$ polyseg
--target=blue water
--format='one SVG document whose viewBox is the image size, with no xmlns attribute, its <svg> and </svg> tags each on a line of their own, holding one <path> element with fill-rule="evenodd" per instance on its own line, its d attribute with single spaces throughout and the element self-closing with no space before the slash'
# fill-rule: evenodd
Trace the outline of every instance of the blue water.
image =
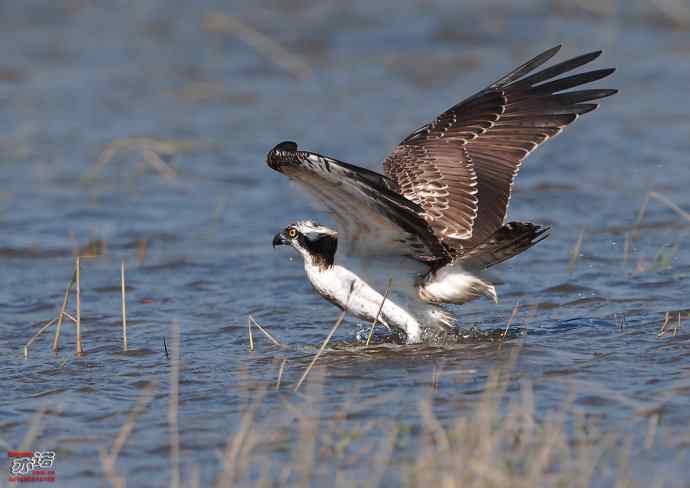
<svg viewBox="0 0 690 488">
<path fill-rule="evenodd" d="M 7 450 L 19 448 L 33 413 L 46 408 L 33 449 L 56 449 L 58 486 L 93 486 L 104 478 L 98 449 L 109 448 L 147 383 L 158 387 L 120 456 L 117 467 L 132 486 L 166 486 L 170 477 L 168 415 L 170 360 L 165 358 L 162 341 L 174 345 L 173 323 L 179 324 L 181 357 L 179 417 L 183 478 L 197 472 L 204 487 L 219 475 L 220 456 L 254 390 L 269 386 L 260 411 L 261 423 L 280 422 L 287 402 L 302 401 L 291 391 L 340 312 L 312 292 L 297 255 L 270 247 L 273 234 L 293 221 L 307 217 L 329 222 L 264 162 L 266 152 L 281 140 L 380 171 L 382 158 L 413 129 L 533 55 L 563 41 L 562 58 L 601 48 L 605 52 L 595 67 L 618 67 L 616 74 L 598 85 L 621 91 L 531 156 L 521 171 L 511 203 L 510 218 L 552 225 L 551 238 L 498 268 L 500 305 L 480 301 L 455 309 L 464 328 L 503 329 L 517 302 L 521 304 L 509 342 L 476 340 L 449 349 L 382 346 L 370 352 L 342 348 L 325 354 L 307 384 L 321 386 L 321 410 L 303 410 L 323 422 L 349 398 L 370 399 L 391 393 L 397 400 L 373 404 L 356 415 L 353 423 L 395 418 L 410 426 L 409 450 L 392 459 L 394 464 L 413 454 L 420 423 L 417 401 L 431 395 L 438 418 L 447 423 L 477 404 L 490 371 L 520 349 L 507 396 L 519 395 L 520 382 L 532 383 L 538 419 L 559 406 L 572 390 L 577 411 L 596 420 L 602 430 L 631 436 L 633 481 L 643 487 L 661 471 L 671 485 L 687 485 L 688 436 L 690 381 L 690 224 L 659 200 L 650 199 L 637 233 L 632 230 L 646 193 L 653 190 L 690 212 L 690 103 L 690 33 L 682 23 L 673 26 L 644 5 L 621 5 L 611 16 L 545 7 L 539 1 L 512 8 L 509 3 L 383 2 L 374 3 L 266 2 L 239 8 L 208 0 L 197 2 L 21 2 L 0 4 L 0 104 L 4 116 L 0 121 L 0 354 L 3 396 L 0 400 L 0 442 Z M 65 321 L 61 352 L 51 353 L 52 329 L 33 343 L 25 360 L 22 347 L 43 323 L 56 315 L 78 251 L 83 255 L 81 271 L 81 323 L 85 355 L 74 356 L 74 327 Z M 218 12 L 239 17 L 305 60 L 311 69 L 298 78 L 230 33 L 209 31 L 207 16 Z M 173 179 L 160 176 L 140 149 L 118 151 L 109 163 L 96 165 L 108 143 L 136 136 L 185 142 L 162 160 L 176 170 Z M 126 261 L 129 353 L 121 353 L 119 271 L 121 259 Z M 256 351 L 249 353 L 245 320 L 250 314 L 289 347 L 280 350 L 258 335 Z M 650 409 L 660 414 L 656 449 L 643 449 Z M 336 344 L 348 344 L 363 324 L 348 317 L 334 337 Z M 353 481 L 367 478 L 366 465 L 355 463 L 345 469 Z M 667 311 L 681 330 L 657 337 Z M 287 359 L 281 390 L 273 391 L 281 360 Z M 582 247 L 573 269 L 570 254 L 582 232 Z M 290 456 L 278 449 L 272 458 L 278 468 Z M 434 368 L 449 372 L 432 388 Z"/>
</svg>

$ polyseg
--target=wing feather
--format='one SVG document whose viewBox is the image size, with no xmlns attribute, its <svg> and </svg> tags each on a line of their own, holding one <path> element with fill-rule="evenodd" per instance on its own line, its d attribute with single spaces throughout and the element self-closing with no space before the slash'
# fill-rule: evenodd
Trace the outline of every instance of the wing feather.
<svg viewBox="0 0 690 488">
<path fill-rule="evenodd" d="M 561 46 L 557 46 L 540 54 L 499 79 L 488 87 L 447 110 L 430 123 L 419 128 L 402 141 L 384 161 L 384 173 L 395 183 L 399 193 L 423 207 L 425 217 L 440 240 L 461 253 L 478 245 L 491 236 L 504 224 L 514 179 L 524 159 L 540 145 L 560 132 L 581 115 L 596 109 L 598 105 L 592 101 L 613 95 L 617 90 L 602 89 L 568 90 L 609 76 L 615 69 L 602 69 L 556 78 L 596 59 L 602 51 L 591 52 L 553 65 L 535 73 L 531 73 L 556 55 Z"/>
<path fill-rule="evenodd" d="M 391 190 L 393 184 L 385 177 L 374 172 L 315 153 L 297 150 L 297 144 L 290 142 L 285 142 L 276 146 L 267 156 L 267 164 L 273 169 L 286 175 L 303 190 L 319 202 L 336 220 L 338 228 L 338 253 L 351 256 L 378 256 L 404 255 L 426 262 L 447 260 L 448 256 L 445 248 L 438 240 L 425 220 L 420 216 L 423 212 L 417 205 Z"/>
</svg>

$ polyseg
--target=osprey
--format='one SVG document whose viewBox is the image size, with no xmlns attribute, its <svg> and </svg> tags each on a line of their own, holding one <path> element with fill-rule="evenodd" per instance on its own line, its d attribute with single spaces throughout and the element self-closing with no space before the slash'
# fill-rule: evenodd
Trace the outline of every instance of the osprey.
<svg viewBox="0 0 690 488">
<path fill-rule="evenodd" d="M 273 245 L 290 245 L 302 255 L 308 279 L 320 295 L 359 318 L 378 322 L 399 333 L 407 343 L 416 343 L 454 326 L 454 317 L 441 307 L 445 304 L 461 304 L 484 295 L 496 301 L 496 288 L 482 276 L 482 270 L 511 258 L 546 238 L 550 228 L 526 222 L 505 222 L 513 181 L 524 159 L 540 145 L 557 134 L 578 117 L 599 107 L 592 101 L 613 95 L 618 90 L 606 89 L 567 90 L 609 76 L 615 69 L 602 69 L 559 77 L 598 58 L 602 51 L 585 54 L 532 73 L 560 51 L 559 45 L 533 58 L 474 95 L 458 103 L 405 138 L 383 162 L 384 175 L 316 153 L 299 150 L 297 144 L 289 141 L 278 144 L 267 154 L 267 166 L 286 175 L 325 208 L 337 222 L 337 231 L 310 221 L 299 221 L 274 236 Z"/>
</svg>

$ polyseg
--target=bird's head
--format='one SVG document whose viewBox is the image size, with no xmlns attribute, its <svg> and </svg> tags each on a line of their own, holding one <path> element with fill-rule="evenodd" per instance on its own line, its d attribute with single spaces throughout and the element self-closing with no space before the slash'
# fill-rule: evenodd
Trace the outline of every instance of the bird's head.
<svg viewBox="0 0 690 488">
<path fill-rule="evenodd" d="M 297 222 L 289 226 L 274 236 L 272 243 L 274 247 L 280 245 L 288 245 L 296 249 L 304 258 L 309 263 L 327 268 L 333 265 L 335 253 L 337 248 L 337 233 L 333 230 L 309 220 Z"/>
</svg>

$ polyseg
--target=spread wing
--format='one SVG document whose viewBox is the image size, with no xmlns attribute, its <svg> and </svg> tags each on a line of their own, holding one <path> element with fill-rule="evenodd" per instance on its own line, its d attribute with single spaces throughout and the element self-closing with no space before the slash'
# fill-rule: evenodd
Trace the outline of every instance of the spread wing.
<svg viewBox="0 0 690 488">
<path fill-rule="evenodd" d="M 602 69 L 554 79 L 596 59 L 602 51 L 585 54 L 530 74 L 554 56 L 562 46 L 556 46 L 535 57 L 476 94 L 452 107 L 431 123 L 421 127 L 403 141 L 384 162 L 385 174 L 395 182 L 401 194 L 420 205 L 425 210 L 425 217 L 441 240 L 458 251 L 475 247 L 487 239 L 504 224 L 513 181 L 524 159 L 541 144 L 557 134 L 581 115 L 596 109 L 598 105 L 590 101 L 613 95 L 617 90 L 597 89 L 564 91 L 609 76 L 615 69 Z"/>
<path fill-rule="evenodd" d="M 447 259 L 447 251 L 435 236 L 426 221 L 421 217 L 422 211 L 417 205 L 391 190 L 392 182 L 380 174 L 317 154 L 298 150 L 294 142 L 285 142 L 276 146 L 267 156 L 267 163 L 271 168 L 284 174 L 325 207 L 338 223 L 338 253 L 355 256 L 394 255 L 404 255 L 427 262 Z"/>
</svg>

